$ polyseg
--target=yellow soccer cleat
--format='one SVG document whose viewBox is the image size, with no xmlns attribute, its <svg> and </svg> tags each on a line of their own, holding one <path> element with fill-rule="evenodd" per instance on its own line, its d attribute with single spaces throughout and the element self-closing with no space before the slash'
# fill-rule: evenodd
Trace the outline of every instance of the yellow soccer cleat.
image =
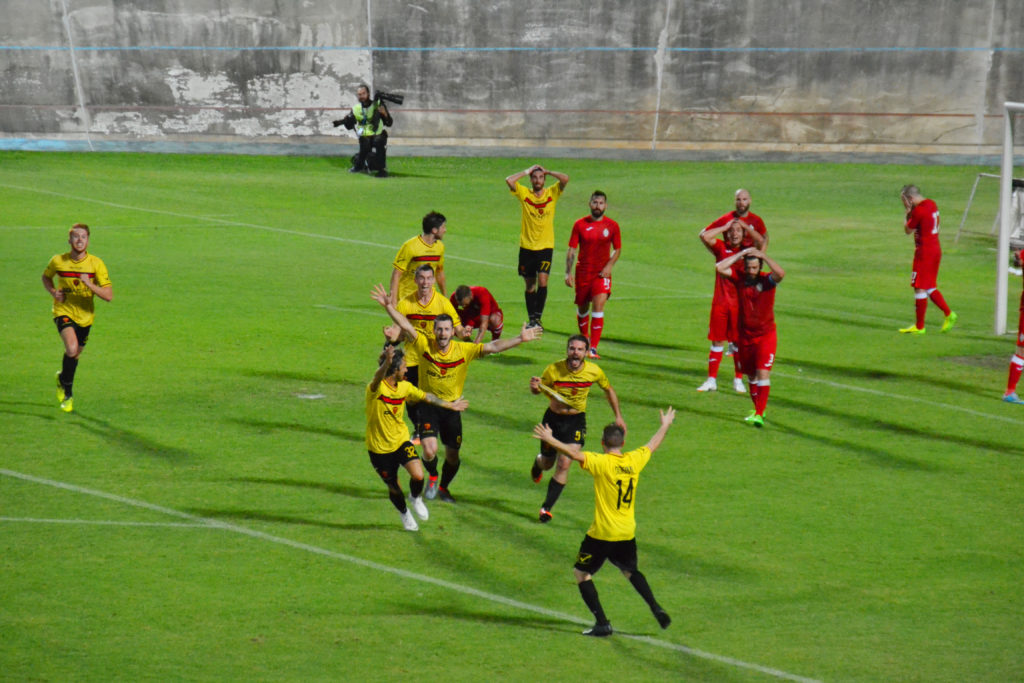
<svg viewBox="0 0 1024 683">
<path fill-rule="evenodd" d="M 57 371 L 56 376 L 57 388 L 56 395 L 58 402 L 63 402 L 66 397 L 66 393 L 63 385 L 60 378 L 61 371 Z"/>
<path fill-rule="evenodd" d="M 925 334 L 927 328 L 917 328 L 914 324 L 905 328 L 898 329 L 899 333 L 907 333 L 921 335 Z"/>
<path fill-rule="evenodd" d="M 956 312 L 951 311 L 949 315 L 945 317 L 945 318 L 940 331 L 942 332 L 946 332 L 953 328 L 959 318 Z"/>
<path fill-rule="evenodd" d="M 73 397 L 68 397 L 60 403 L 60 407 L 63 412 L 69 413 L 73 412 Z"/>
</svg>

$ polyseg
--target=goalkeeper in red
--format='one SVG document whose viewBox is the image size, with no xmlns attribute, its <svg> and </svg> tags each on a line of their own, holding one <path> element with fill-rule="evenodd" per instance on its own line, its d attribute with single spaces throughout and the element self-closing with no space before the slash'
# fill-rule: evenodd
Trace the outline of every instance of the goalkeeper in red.
<svg viewBox="0 0 1024 683">
<path fill-rule="evenodd" d="M 589 358 L 600 359 L 597 347 L 604 328 L 604 307 L 611 293 L 611 279 L 612 269 L 619 259 L 621 252 L 620 228 L 617 222 L 605 216 L 607 198 L 604 192 L 597 190 L 591 195 L 589 203 L 590 214 L 576 221 L 572 229 L 566 257 L 565 280 L 566 285 L 575 288 L 575 302 L 577 309 L 577 322 L 580 333 L 589 339 Z M 573 275 L 573 266 L 578 254 L 579 259 Z"/>
<path fill-rule="evenodd" d="M 901 191 L 901 199 L 906 210 L 905 234 L 914 234 L 915 247 L 912 270 L 911 283 L 915 293 L 915 324 L 899 330 L 900 333 L 925 334 L 925 316 L 929 299 L 939 307 L 945 317 L 940 332 L 947 332 L 954 326 L 958 318 L 957 314 L 950 309 L 937 286 L 937 275 L 942 254 L 939 238 L 939 211 L 935 202 L 922 196 L 918 187 L 914 185 L 905 185 Z"/>
<path fill-rule="evenodd" d="M 1015 352 L 1010 361 L 1006 392 L 1004 393 L 1003 400 L 1009 403 L 1024 404 L 1024 399 L 1020 398 L 1016 392 L 1017 385 L 1024 370 L 1024 290 L 1022 290 L 1017 335 L 1017 344 Z M 1014 253 L 1014 258 L 1018 266 L 1024 261 L 1024 250 Z"/>
<path fill-rule="evenodd" d="M 626 433 L 619 424 L 609 424 L 604 429 L 602 439 L 602 453 L 583 451 L 579 444 L 566 444 L 555 438 L 550 427 L 544 423 L 535 426 L 533 434 L 545 444 L 579 463 L 582 469 L 594 477 L 595 508 L 594 519 L 581 544 L 575 561 L 574 574 L 581 596 L 596 619 L 594 626 L 582 632 L 589 636 L 610 636 L 614 631 L 605 614 L 592 579 L 606 560 L 610 561 L 640 594 L 663 629 L 670 625 L 672 619 L 656 600 L 646 578 L 638 569 L 636 539 L 635 504 L 639 475 L 663 440 L 675 416 L 674 408 L 670 407 L 660 413 L 660 427 L 644 447 L 622 453 Z"/>
<path fill-rule="evenodd" d="M 101 259 L 88 253 L 90 230 L 88 225 L 77 223 L 69 231 L 68 242 L 71 248 L 69 252 L 53 256 L 42 275 L 42 284 L 53 299 L 54 322 L 64 345 L 62 368 L 57 374 L 57 399 L 63 412 L 73 412 L 73 384 L 80 356 L 87 342 L 94 319 L 94 296 L 109 302 L 113 299 L 112 284 L 106 267 Z"/>
</svg>

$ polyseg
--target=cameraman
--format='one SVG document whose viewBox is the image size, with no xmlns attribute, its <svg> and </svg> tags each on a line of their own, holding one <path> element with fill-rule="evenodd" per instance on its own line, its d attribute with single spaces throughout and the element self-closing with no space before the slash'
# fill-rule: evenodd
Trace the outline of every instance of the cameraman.
<svg viewBox="0 0 1024 683">
<path fill-rule="evenodd" d="M 348 129 L 355 129 L 359 142 L 359 152 L 353 156 L 353 165 L 349 170 L 350 174 L 366 171 L 376 171 L 376 176 L 382 178 L 387 177 L 386 156 L 387 133 L 384 127 L 393 125 L 393 120 L 380 96 L 371 100 L 369 87 L 363 83 L 356 90 L 358 102 L 346 117 L 332 123 L 336 126 L 343 125 Z"/>
</svg>

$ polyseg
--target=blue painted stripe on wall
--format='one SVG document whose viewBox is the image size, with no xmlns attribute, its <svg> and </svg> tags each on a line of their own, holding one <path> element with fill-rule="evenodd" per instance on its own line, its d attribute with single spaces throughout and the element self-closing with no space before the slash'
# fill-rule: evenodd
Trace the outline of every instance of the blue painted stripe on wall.
<svg viewBox="0 0 1024 683">
<path fill-rule="evenodd" d="M 658 52 L 658 47 L 604 47 L 598 46 L 566 47 L 435 47 L 335 46 L 105 46 L 76 46 L 71 49 L 77 52 L 171 51 L 310 51 L 315 52 L 340 51 L 411 52 Z M 667 52 L 690 53 L 835 53 L 932 52 L 1024 52 L 1024 47 L 995 47 L 915 46 L 911 47 L 889 46 L 873 47 L 666 47 Z M 0 51 L 65 51 L 70 48 L 63 46 L 28 46 L 0 45 Z"/>
</svg>

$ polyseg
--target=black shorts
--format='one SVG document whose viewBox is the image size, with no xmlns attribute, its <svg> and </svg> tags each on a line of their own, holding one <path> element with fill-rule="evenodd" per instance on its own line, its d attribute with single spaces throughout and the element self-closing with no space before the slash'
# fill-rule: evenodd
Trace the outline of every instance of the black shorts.
<svg viewBox="0 0 1024 683">
<path fill-rule="evenodd" d="M 548 409 L 542 419 L 542 423 L 551 427 L 554 437 L 564 443 L 575 443 L 583 446 L 585 442 L 586 428 L 586 413 L 581 413 L 570 415 L 560 415 Z M 555 458 L 559 452 L 546 444 L 542 444 L 541 455 L 547 458 Z"/>
<path fill-rule="evenodd" d="M 551 269 L 551 264 L 553 256 L 553 249 L 531 250 L 520 247 L 519 254 L 518 272 L 521 277 L 528 278 L 532 278 L 536 277 L 538 273 L 549 273 Z"/>
<path fill-rule="evenodd" d="M 409 382 L 415 386 L 419 386 L 418 383 L 418 365 L 410 366 L 407 365 L 407 369 L 406 373 L 405 380 Z"/>
<path fill-rule="evenodd" d="M 390 486 L 393 481 L 397 484 L 396 477 L 399 469 L 409 462 L 419 457 L 412 443 L 406 440 L 397 450 L 390 453 L 382 454 L 368 451 L 371 464 L 383 481 Z"/>
<path fill-rule="evenodd" d="M 461 447 L 462 437 L 462 425 L 460 412 L 424 403 L 418 411 L 418 429 L 421 439 L 430 437 L 437 438 L 447 447 L 457 449 Z"/>
<path fill-rule="evenodd" d="M 78 342 L 79 347 L 85 347 L 91 330 L 91 326 L 82 326 L 77 323 L 67 316 L 58 316 L 53 319 L 59 333 L 67 327 L 73 328 Z"/>
<path fill-rule="evenodd" d="M 635 572 L 637 568 L 637 551 L 635 538 L 623 541 L 608 541 L 596 539 L 587 534 L 581 543 L 574 567 L 579 570 L 594 575 L 607 559 L 617 568 L 624 571 Z"/>
</svg>

